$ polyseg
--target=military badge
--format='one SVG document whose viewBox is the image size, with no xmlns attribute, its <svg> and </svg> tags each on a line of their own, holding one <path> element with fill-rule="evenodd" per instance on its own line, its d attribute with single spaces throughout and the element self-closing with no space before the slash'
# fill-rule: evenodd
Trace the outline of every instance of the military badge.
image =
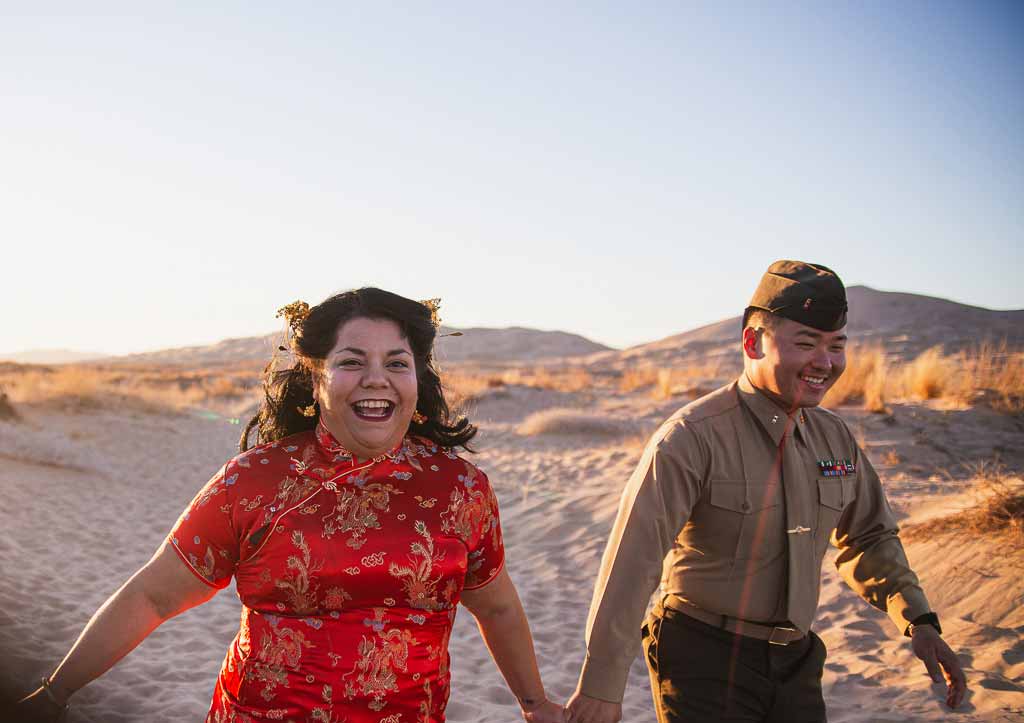
<svg viewBox="0 0 1024 723">
<path fill-rule="evenodd" d="M 817 462 L 821 475 L 826 477 L 845 476 L 855 473 L 856 469 L 854 463 L 848 459 L 837 460 L 831 459 L 819 460 Z"/>
</svg>

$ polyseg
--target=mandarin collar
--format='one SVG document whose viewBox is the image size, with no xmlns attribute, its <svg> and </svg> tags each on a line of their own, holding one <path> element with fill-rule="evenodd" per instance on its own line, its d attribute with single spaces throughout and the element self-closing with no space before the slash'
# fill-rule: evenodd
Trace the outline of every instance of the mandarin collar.
<svg viewBox="0 0 1024 723">
<path fill-rule="evenodd" d="M 318 420 L 315 430 L 315 435 L 319 448 L 334 462 L 348 462 L 371 461 L 370 459 L 359 460 L 355 454 L 343 446 L 334 436 L 320 418 Z M 372 458 L 374 462 L 382 461 L 386 458 L 394 459 L 399 456 L 406 443 L 406 438 L 404 437 L 394 447 L 380 455 Z"/>
<path fill-rule="evenodd" d="M 790 415 L 784 408 L 771 399 L 752 384 L 744 372 L 740 377 L 737 384 L 738 395 L 772 440 L 777 447 L 780 443 L 787 429 L 795 428 L 797 436 L 804 440 L 804 433 L 802 428 L 806 423 L 806 414 L 802 409 L 798 409 Z"/>
</svg>

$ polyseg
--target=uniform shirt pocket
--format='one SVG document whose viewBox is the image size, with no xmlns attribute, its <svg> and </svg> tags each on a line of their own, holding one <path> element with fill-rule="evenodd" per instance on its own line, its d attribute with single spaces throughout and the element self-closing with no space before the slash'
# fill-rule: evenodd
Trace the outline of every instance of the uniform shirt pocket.
<svg viewBox="0 0 1024 723">
<path fill-rule="evenodd" d="M 823 553 L 842 515 L 843 511 L 855 498 L 856 494 L 855 477 L 837 477 L 821 478 L 817 479 L 819 504 L 817 526 L 815 533 L 815 546 L 819 553 Z"/>
<path fill-rule="evenodd" d="M 704 513 L 694 520 L 693 537 L 686 541 L 693 547 L 719 559 L 744 560 L 756 555 L 774 554 L 769 548 L 774 547 L 757 530 L 783 526 L 784 522 L 781 518 L 781 487 L 777 484 L 752 484 L 745 480 L 711 480 L 708 503 L 704 508 Z"/>
<path fill-rule="evenodd" d="M 841 511 L 852 502 L 856 495 L 855 490 L 855 478 L 851 477 L 818 478 L 819 501 L 821 505 L 837 511 Z"/>
</svg>

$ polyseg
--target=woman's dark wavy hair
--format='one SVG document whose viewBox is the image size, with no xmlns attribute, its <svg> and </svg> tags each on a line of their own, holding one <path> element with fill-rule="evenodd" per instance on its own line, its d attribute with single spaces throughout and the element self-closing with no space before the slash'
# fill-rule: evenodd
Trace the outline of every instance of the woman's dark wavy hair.
<svg viewBox="0 0 1024 723">
<path fill-rule="evenodd" d="M 305 417 L 299 410 L 313 403 L 313 386 L 329 352 L 334 347 L 340 325 L 355 318 L 384 319 L 395 322 L 410 345 L 415 361 L 418 391 L 417 410 L 427 418 L 423 423 L 410 422 L 409 433 L 427 438 L 444 447 L 460 446 L 469 451 L 468 443 L 477 435 L 477 427 L 461 416 L 454 417 L 445 398 L 439 375 L 433 361 L 432 350 L 437 331 L 433 323 L 431 310 L 423 304 L 378 288 L 366 287 L 334 295 L 309 310 L 308 316 L 294 327 L 290 347 L 296 362 L 289 368 L 279 369 L 277 353 L 264 370 L 263 379 L 264 398 L 257 412 L 247 424 L 241 436 L 239 450 L 243 452 L 250 448 L 249 437 L 253 428 L 257 430 L 257 445 L 275 441 L 290 435 L 315 428 L 319 416 Z"/>
</svg>

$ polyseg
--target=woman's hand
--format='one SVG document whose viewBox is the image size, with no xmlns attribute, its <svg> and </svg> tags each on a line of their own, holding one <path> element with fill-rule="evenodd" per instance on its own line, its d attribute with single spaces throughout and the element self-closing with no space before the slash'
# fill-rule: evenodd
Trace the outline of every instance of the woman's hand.
<svg viewBox="0 0 1024 723">
<path fill-rule="evenodd" d="M 546 699 L 544 701 L 528 709 L 523 707 L 523 714 L 524 720 L 528 723 L 565 723 L 568 719 L 567 713 L 564 707 Z"/>
<path fill-rule="evenodd" d="M 15 720 L 21 723 L 57 723 L 64 720 L 66 708 L 58 705 L 50 697 L 44 689 L 40 687 L 32 693 L 24 697 L 14 705 L 10 712 L 14 717 L 10 720 Z"/>
</svg>

